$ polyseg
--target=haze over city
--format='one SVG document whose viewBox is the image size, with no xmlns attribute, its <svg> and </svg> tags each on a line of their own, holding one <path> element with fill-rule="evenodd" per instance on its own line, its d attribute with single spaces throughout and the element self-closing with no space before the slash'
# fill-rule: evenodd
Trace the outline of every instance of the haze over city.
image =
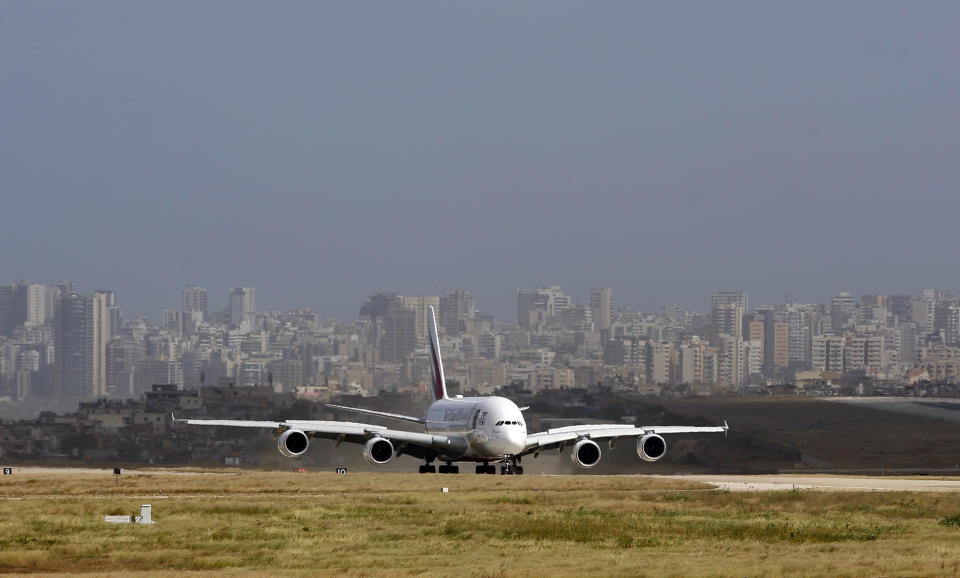
<svg viewBox="0 0 960 578">
<path fill-rule="evenodd" d="M 10 2 L 0 23 L 0 183 L 5 205 L 0 218 L 6 249 L 0 257 L 3 279 L 70 280 L 86 290 L 102 287 L 117 291 L 125 312 L 146 314 L 157 323 L 163 307 L 177 307 L 182 287 L 199 282 L 217 296 L 238 285 L 257 286 L 262 308 L 312 307 L 321 317 L 352 318 L 364 297 L 377 290 L 434 295 L 469 286 L 482 309 L 507 320 L 513 317 L 517 287 L 557 283 L 576 296 L 602 284 L 616 286 L 618 304 L 651 311 L 668 302 L 702 310 L 717 289 L 744 289 L 756 303 L 781 302 L 786 292 L 799 302 L 826 302 L 839 291 L 889 293 L 960 287 L 960 271 L 955 267 L 960 83 L 955 72 L 959 7 L 953 2 L 736 3 L 606 3 L 601 7 L 568 2 L 513 5 L 256 3 Z"/>
</svg>

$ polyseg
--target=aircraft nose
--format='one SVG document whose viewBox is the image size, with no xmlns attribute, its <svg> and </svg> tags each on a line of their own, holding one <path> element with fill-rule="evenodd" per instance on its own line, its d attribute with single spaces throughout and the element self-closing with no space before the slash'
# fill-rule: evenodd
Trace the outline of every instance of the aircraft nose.
<svg viewBox="0 0 960 578">
<path fill-rule="evenodd" d="M 503 453 L 510 454 L 517 454 L 522 452 L 525 447 L 526 441 L 526 432 L 519 430 L 511 430 L 506 433 L 504 443 L 508 450 Z"/>
</svg>

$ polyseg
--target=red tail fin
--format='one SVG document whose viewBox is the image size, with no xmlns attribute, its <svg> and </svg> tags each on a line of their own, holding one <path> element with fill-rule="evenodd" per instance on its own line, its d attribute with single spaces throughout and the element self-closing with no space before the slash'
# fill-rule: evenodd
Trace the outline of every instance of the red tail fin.
<svg viewBox="0 0 960 578">
<path fill-rule="evenodd" d="M 431 354 L 433 381 L 433 392 L 435 400 L 444 399 L 448 398 L 439 347 L 438 336 L 434 311 L 434 307 L 428 307 L 429 319 L 429 333 Z"/>
</svg>

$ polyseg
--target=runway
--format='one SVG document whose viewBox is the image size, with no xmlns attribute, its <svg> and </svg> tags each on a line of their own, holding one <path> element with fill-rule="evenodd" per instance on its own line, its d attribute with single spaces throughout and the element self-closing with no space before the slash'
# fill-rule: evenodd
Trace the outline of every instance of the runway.
<svg viewBox="0 0 960 578">
<path fill-rule="evenodd" d="M 960 399 L 948 398 L 913 397 L 825 397 L 824 400 L 843 403 L 926 418 L 948 421 L 954 423 L 960 423 Z"/>
<path fill-rule="evenodd" d="M 837 491 L 899 491 L 922 492 L 960 492 L 960 479 L 918 476 L 897 478 L 893 477 L 828 476 L 818 475 L 667 475 L 656 477 L 705 483 L 710 484 L 721 490 L 736 491 L 775 491 L 798 490 Z"/>
</svg>

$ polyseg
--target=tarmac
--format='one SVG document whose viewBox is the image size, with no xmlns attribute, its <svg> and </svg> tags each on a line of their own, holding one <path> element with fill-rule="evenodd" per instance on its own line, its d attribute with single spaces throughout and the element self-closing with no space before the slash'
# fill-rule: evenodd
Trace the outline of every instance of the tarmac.
<svg viewBox="0 0 960 578">
<path fill-rule="evenodd" d="M 858 476 L 777 474 L 773 475 L 730 475 L 693 474 L 689 475 L 655 475 L 650 477 L 707 483 L 721 490 L 737 492 L 806 490 L 825 491 L 892 491 L 960 493 L 960 477 L 926 476 Z M 113 476 L 112 468 L 27 467 L 26 467 L 13 467 L 14 475 L 38 475 L 79 474 Z M 198 475 L 212 474 L 216 472 L 152 469 L 144 470 L 122 469 L 123 474 Z M 237 472 L 223 471 L 231 474 Z"/>
<path fill-rule="evenodd" d="M 692 481 L 710 484 L 721 490 L 734 491 L 777 491 L 800 490 L 835 491 L 899 491 L 922 492 L 960 492 L 960 479 L 952 478 L 918 476 L 906 477 L 828 476 L 824 475 L 664 475 L 659 477 L 687 481 Z"/>
<path fill-rule="evenodd" d="M 960 399 L 950 398 L 918 397 L 826 397 L 821 399 L 898 413 L 912 415 L 929 419 L 936 419 L 960 424 Z"/>
</svg>

